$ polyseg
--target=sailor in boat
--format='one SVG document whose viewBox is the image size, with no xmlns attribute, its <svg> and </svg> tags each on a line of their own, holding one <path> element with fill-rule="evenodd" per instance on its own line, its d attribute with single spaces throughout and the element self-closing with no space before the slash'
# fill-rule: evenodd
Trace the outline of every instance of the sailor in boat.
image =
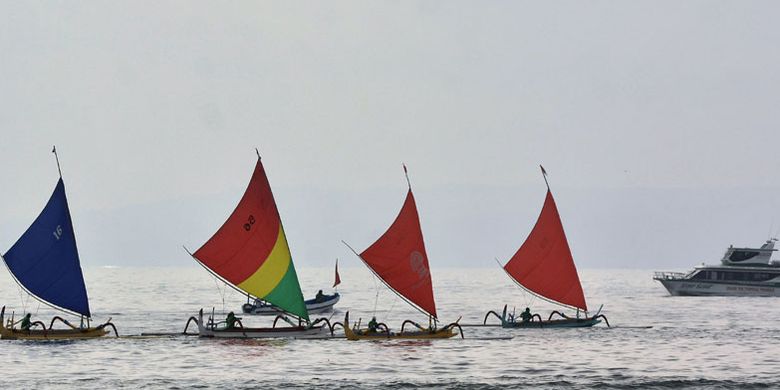
<svg viewBox="0 0 780 390">
<path fill-rule="evenodd" d="M 236 327 L 236 323 L 240 323 L 240 318 L 236 317 L 234 313 L 233 311 L 229 312 L 226 318 L 226 329 L 230 330 L 231 329 L 235 329 Z"/>
<path fill-rule="evenodd" d="M 30 329 L 32 325 L 31 318 L 31 313 L 28 313 L 19 321 L 21 330 L 22 330 L 26 331 Z"/>
<path fill-rule="evenodd" d="M 322 290 L 320 289 L 316 295 L 315 300 L 318 303 L 324 301 L 325 297 Z"/>
<path fill-rule="evenodd" d="M 529 307 L 526 307 L 524 311 L 521 314 L 522 323 L 523 322 L 529 322 L 532 320 L 533 316 L 533 315 L 531 312 Z"/>
<path fill-rule="evenodd" d="M 378 321 L 377 321 L 375 316 L 374 315 L 370 321 L 369 320 L 368 327 L 369 331 L 374 332 L 378 332 Z"/>
</svg>

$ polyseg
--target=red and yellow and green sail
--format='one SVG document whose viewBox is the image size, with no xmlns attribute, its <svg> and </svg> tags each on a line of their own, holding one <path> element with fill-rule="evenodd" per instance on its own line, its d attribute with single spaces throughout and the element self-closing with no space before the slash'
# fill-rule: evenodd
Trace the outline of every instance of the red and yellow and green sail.
<svg viewBox="0 0 780 390">
<path fill-rule="evenodd" d="M 287 241 L 269 183 L 260 158 L 258 158 L 250 183 L 237 207 L 218 231 L 201 247 L 192 255 L 201 263 L 226 281 L 253 296 L 271 303 L 287 312 L 308 320 L 308 315 Z"/>
</svg>

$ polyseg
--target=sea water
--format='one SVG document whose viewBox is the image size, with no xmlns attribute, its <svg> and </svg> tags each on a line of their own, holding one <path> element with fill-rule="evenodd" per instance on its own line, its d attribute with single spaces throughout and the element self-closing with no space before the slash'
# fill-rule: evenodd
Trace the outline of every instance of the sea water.
<svg viewBox="0 0 780 390">
<path fill-rule="evenodd" d="M 653 281 L 651 270 L 585 270 L 580 273 L 589 308 L 593 311 L 601 305 L 612 327 L 603 324 L 583 329 L 515 329 L 464 327 L 465 339 L 426 341 L 271 340 L 223 340 L 192 337 L 130 337 L 58 342 L 2 341 L 0 347 L 4 387 L 13 388 L 224 388 L 427 388 L 431 387 L 456 388 L 760 388 L 780 386 L 780 302 L 779 298 L 695 297 L 671 297 L 659 283 Z M 186 320 L 201 308 L 222 316 L 229 311 L 239 312 L 247 298 L 216 281 L 205 270 L 194 267 L 173 268 L 86 268 L 85 274 L 94 322 L 112 319 L 122 336 L 183 331 Z M 488 310 L 500 311 L 505 303 L 518 312 L 529 306 L 545 318 L 555 307 L 520 290 L 498 267 L 489 269 L 436 269 L 432 270 L 438 312 L 442 323 L 481 324 Z M 428 320 L 379 283 L 367 269 L 341 268 L 342 285 L 337 290 L 343 295 L 335 313 L 325 314 L 333 321 L 342 321 L 347 309 L 351 319 L 366 322 L 372 315 L 396 329 L 407 317 L 426 325 Z M 17 317 L 24 308 L 46 324 L 56 312 L 21 293 L 6 271 L 0 274 L 0 299 Z M 306 298 L 312 297 L 317 290 L 332 291 L 333 269 L 301 268 L 297 269 Z M 273 318 L 242 315 L 245 326 L 269 326 Z M 513 339 L 485 339 L 505 336 Z"/>
</svg>

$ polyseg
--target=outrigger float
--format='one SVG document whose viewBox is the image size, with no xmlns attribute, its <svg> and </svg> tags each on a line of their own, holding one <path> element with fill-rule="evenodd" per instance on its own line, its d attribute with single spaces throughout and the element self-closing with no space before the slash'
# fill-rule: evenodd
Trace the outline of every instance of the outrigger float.
<svg viewBox="0 0 780 390">
<path fill-rule="evenodd" d="M 13 312 L 6 322 L 4 305 L 0 311 L 0 339 L 45 340 L 78 339 L 95 338 L 107 335 L 110 327 L 118 335 L 115 327 L 109 320 L 98 326 L 90 326 L 91 313 L 76 243 L 74 231 L 57 154 L 54 147 L 53 152 L 57 161 L 59 179 L 49 200 L 39 216 L 10 249 L 1 257 L 15 281 L 28 294 L 47 305 L 69 314 L 80 316 L 80 325 L 76 326 L 58 316 L 53 317 L 48 327 L 41 321 L 31 321 L 30 313 L 15 321 Z M 66 325 L 66 329 L 53 329 L 56 320 Z"/>
<path fill-rule="evenodd" d="M 528 312 L 520 314 L 521 320 L 514 313 L 508 314 L 506 305 L 501 316 L 492 310 L 487 313 L 483 322 L 484 325 L 491 314 L 497 317 L 504 328 L 557 328 L 590 327 L 600 323 L 602 318 L 608 327 L 609 321 L 601 312 L 601 308 L 593 315 L 589 316 L 582 287 L 555 201 L 551 192 L 544 167 L 540 166 L 547 188 L 546 198 L 540 215 L 533 229 L 525 241 L 515 254 L 503 267 L 508 276 L 519 286 L 532 294 L 557 305 L 576 310 L 576 316 L 572 317 L 558 311 L 553 311 L 545 321 L 539 315 Z M 579 317 L 582 310 L 584 317 Z"/>
<path fill-rule="evenodd" d="M 213 312 L 205 321 L 202 308 L 197 317 L 190 317 L 185 328 L 185 333 L 191 322 L 196 322 L 200 337 L 237 338 L 302 337 L 316 335 L 328 331 L 332 335 L 333 329 L 328 319 L 323 317 L 314 321 L 310 320 L 276 204 L 258 151 L 257 162 L 249 184 L 237 207 L 218 231 L 194 253 L 187 252 L 209 272 L 227 285 L 247 296 L 273 305 L 281 310 L 272 327 L 250 328 L 243 325 L 240 318 L 233 316 L 223 321 L 216 318 Z M 280 319 L 290 326 L 276 327 Z"/>
<path fill-rule="evenodd" d="M 459 334 L 463 337 L 463 332 L 458 320 L 443 327 L 436 326 L 438 322 L 428 261 L 415 200 L 412 192 L 407 170 L 404 164 L 408 190 L 405 201 L 396 219 L 384 234 L 368 248 L 359 254 L 352 247 L 345 243 L 387 287 L 413 307 L 429 317 L 429 324 L 427 328 L 411 320 L 404 321 L 399 332 L 393 332 L 383 323 L 372 324 L 366 328 L 360 328 L 360 321 L 351 327 L 349 321 L 349 312 L 346 313 L 343 325 L 347 340 L 384 339 L 441 339 L 454 337 Z M 410 324 L 415 330 L 408 331 L 404 328 Z"/>
</svg>

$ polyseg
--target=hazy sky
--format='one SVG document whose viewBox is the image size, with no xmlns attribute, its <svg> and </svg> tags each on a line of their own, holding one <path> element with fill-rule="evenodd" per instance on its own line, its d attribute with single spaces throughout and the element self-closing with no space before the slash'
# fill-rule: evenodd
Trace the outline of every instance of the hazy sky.
<svg viewBox="0 0 780 390">
<path fill-rule="evenodd" d="M 58 146 L 83 265 L 192 265 L 181 244 L 196 249 L 218 228 L 237 203 L 251 175 L 257 146 L 261 151 L 296 263 L 300 266 L 328 265 L 338 256 L 346 267 L 359 262 L 340 242 L 343 238 L 360 250 L 372 243 L 394 219 L 406 191 L 401 162 L 408 164 L 432 266 L 495 266 L 493 258 L 506 259 L 521 245 L 538 215 L 546 191 L 537 164 L 545 166 L 579 267 L 687 268 L 702 261 L 717 262 L 728 244 L 757 245 L 780 228 L 780 188 L 778 184 L 780 111 L 780 3 L 769 1 L 602 1 L 540 2 L 498 1 L 160 2 L 31 2 L 1 1 L 0 26 L 0 252 L 5 252 L 40 212 L 58 179 L 50 145 Z"/>
</svg>

